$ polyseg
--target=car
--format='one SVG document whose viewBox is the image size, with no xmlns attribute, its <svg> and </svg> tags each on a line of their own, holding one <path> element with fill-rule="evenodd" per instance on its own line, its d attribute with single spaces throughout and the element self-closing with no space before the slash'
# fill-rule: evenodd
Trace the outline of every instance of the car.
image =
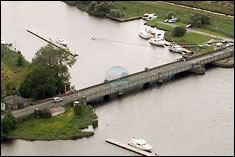
<svg viewBox="0 0 235 157">
<path fill-rule="evenodd" d="M 63 98 L 61 97 L 55 97 L 55 99 L 54 97 L 52 101 L 55 103 L 58 102 L 63 101 Z"/>
<path fill-rule="evenodd" d="M 190 24 L 185 27 L 187 28 L 191 28 L 192 26 L 192 24 Z"/>
</svg>

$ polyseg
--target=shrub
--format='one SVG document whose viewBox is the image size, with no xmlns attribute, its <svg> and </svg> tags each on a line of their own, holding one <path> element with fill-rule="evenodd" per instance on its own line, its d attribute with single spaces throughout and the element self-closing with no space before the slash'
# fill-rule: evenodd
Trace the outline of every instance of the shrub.
<svg viewBox="0 0 235 157">
<path fill-rule="evenodd" d="M 202 15 L 195 13 L 191 18 L 191 22 L 194 27 L 200 27 L 204 24 L 210 24 L 210 20 L 208 16 L 204 15 Z"/>
<path fill-rule="evenodd" d="M 16 128 L 16 121 L 15 117 L 10 113 L 12 112 L 7 112 L 4 116 L 4 117 L 1 121 L 1 139 L 7 138 L 6 137 L 10 132 L 12 130 Z"/>
<path fill-rule="evenodd" d="M 75 115 L 81 116 L 83 112 L 83 106 L 80 104 L 76 104 L 78 105 L 75 105 L 74 109 Z"/>
<path fill-rule="evenodd" d="M 172 19 L 173 15 L 175 18 L 176 14 L 174 11 L 169 11 L 168 14 L 167 18 L 170 19 Z"/>
<path fill-rule="evenodd" d="M 176 37 L 180 37 L 184 36 L 184 35 L 186 32 L 186 28 L 181 26 L 177 27 L 175 27 L 173 31 L 173 36 Z"/>
<path fill-rule="evenodd" d="M 41 118 L 50 118 L 51 117 L 51 113 L 49 109 L 43 109 L 41 112 Z"/>
<path fill-rule="evenodd" d="M 109 11 L 110 16 L 117 17 L 119 18 L 124 16 L 124 15 L 120 9 L 110 9 L 110 13 Z"/>
</svg>

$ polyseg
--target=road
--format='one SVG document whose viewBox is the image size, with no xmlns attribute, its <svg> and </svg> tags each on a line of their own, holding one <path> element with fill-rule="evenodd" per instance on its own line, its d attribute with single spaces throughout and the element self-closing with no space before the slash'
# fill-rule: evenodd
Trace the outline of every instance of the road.
<svg viewBox="0 0 235 157">
<path fill-rule="evenodd" d="M 64 99 L 62 102 L 54 103 L 51 101 L 53 100 L 49 101 L 35 105 L 26 107 L 26 108 L 21 109 L 12 111 L 12 115 L 13 114 L 15 118 L 17 118 L 33 113 L 36 108 L 40 109 L 41 111 L 41 109 L 50 108 L 58 105 L 62 105 L 62 106 L 66 104 L 68 102 L 74 101 L 78 99 L 78 94 L 76 93 L 66 96 L 63 96 L 63 100 Z M 2 119 L 2 116 L 1 117 Z"/>
</svg>

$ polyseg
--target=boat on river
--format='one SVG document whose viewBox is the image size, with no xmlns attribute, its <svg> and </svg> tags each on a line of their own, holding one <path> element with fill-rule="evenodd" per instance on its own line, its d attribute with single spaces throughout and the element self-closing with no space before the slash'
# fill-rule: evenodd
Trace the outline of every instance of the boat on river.
<svg viewBox="0 0 235 157">
<path fill-rule="evenodd" d="M 67 43 L 68 44 L 66 40 L 65 42 L 65 40 L 61 38 L 57 38 L 56 40 L 56 44 L 57 43 L 63 46 L 67 47 Z"/>
<path fill-rule="evenodd" d="M 128 142 L 128 145 L 132 146 L 139 149 L 150 152 L 152 152 L 152 146 L 148 144 L 147 143 L 146 141 L 142 139 L 138 139 L 134 137 Z"/>
<path fill-rule="evenodd" d="M 165 41 L 163 39 L 159 38 L 151 38 L 149 42 L 150 44 L 158 46 L 164 47 L 165 43 Z"/>
<path fill-rule="evenodd" d="M 150 32 L 144 31 L 140 31 L 139 34 L 139 36 L 145 39 L 149 39 L 153 36 Z"/>
</svg>

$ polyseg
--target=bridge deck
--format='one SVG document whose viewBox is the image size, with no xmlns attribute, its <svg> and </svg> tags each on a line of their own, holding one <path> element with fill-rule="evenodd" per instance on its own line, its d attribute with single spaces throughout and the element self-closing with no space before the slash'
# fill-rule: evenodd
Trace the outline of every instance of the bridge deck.
<svg viewBox="0 0 235 157">
<path fill-rule="evenodd" d="M 204 61 L 211 62 L 213 61 L 206 61 L 211 59 L 210 58 L 217 56 L 222 55 L 231 51 L 234 51 L 234 46 L 232 46 L 215 52 L 200 56 L 187 59 L 184 61 L 176 61 L 163 65 L 153 68 L 149 69 L 148 71 L 144 71 L 132 74 L 127 76 L 128 80 L 128 82 L 130 82 L 146 78 L 152 76 L 157 75 L 160 73 L 167 71 L 169 71 L 182 68 L 182 67 L 191 66 L 194 64 L 199 63 L 202 65 Z M 101 83 L 101 84 L 93 86 L 79 90 L 79 96 L 88 96 L 97 93 L 97 92 L 107 90 L 115 87 L 111 87 L 110 84 Z"/>
</svg>

